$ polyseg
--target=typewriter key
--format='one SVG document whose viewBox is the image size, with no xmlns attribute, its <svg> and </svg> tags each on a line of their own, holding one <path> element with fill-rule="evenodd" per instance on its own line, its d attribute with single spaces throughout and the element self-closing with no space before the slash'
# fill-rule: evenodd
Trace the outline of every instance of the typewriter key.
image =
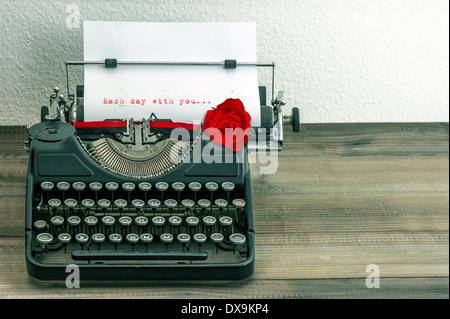
<svg viewBox="0 0 450 319">
<path fill-rule="evenodd" d="M 173 199 L 168 199 L 164 201 L 164 205 L 168 208 L 170 213 L 174 210 L 173 209 L 177 207 L 177 201 Z"/>
<path fill-rule="evenodd" d="M 147 204 L 148 204 L 148 205 L 152 210 L 155 213 L 158 208 L 160 207 L 161 203 L 158 199 L 150 199 Z"/>
<path fill-rule="evenodd" d="M 110 208 L 111 204 L 111 202 L 107 199 L 101 199 L 99 200 L 98 200 L 97 204 L 102 210 L 104 215 L 105 215 L 108 208 Z"/>
<path fill-rule="evenodd" d="M 81 192 L 85 190 L 86 186 L 84 182 L 74 182 L 72 185 L 72 187 L 74 190 L 78 192 L 78 202 L 81 203 Z"/>
<path fill-rule="evenodd" d="M 147 193 L 152 189 L 152 185 L 150 183 L 146 182 L 142 182 L 138 184 L 138 189 L 143 192 L 144 192 L 144 206 L 147 201 Z"/>
<path fill-rule="evenodd" d="M 64 249 L 64 253 L 68 252 L 67 251 L 67 243 L 68 243 L 72 240 L 72 236 L 70 234 L 66 233 L 62 233 L 58 235 L 58 240 L 62 242 L 63 244 Z"/>
<path fill-rule="evenodd" d="M 221 215 L 223 211 L 224 208 L 228 208 L 228 201 L 223 199 L 216 199 L 214 203 L 216 203 L 214 204 L 218 207 L 219 211 L 220 216 Z"/>
<path fill-rule="evenodd" d="M 112 216 L 104 216 L 102 219 L 102 223 L 104 226 L 105 232 L 108 234 L 110 234 L 115 223 L 115 218 Z"/>
<path fill-rule="evenodd" d="M 235 188 L 235 184 L 231 182 L 225 182 L 221 184 L 221 188 L 226 192 L 227 196 L 226 201 L 227 199 L 227 203 L 228 202 L 230 198 L 230 194 Z"/>
<path fill-rule="evenodd" d="M 137 227 L 138 225 L 139 233 L 141 233 L 148 224 L 148 218 L 144 216 L 139 216 L 135 218 L 135 223 Z"/>
<path fill-rule="evenodd" d="M 170 216 L 168 220 L 170 225 L 173 227 L 173 230 L 175 234 L 178 234 L 179 232 L 179 228 L 182 223 L 182 218 L 178 216 Z"/>
<path fill-rule="evenodd" d="M 144 244 L 146 251 L 150 242 L 151 243 L 153 240 L 153 235 L 149 233 L 144 233 L 140 235 L 140 241 Z"/>
<path fill-rule="evenodd" d="M 126 235 L 126 239 L 131 245 L 133 251 L 135 246 L 139 241 L 140 237 L 136 234 L 132 233 L 130 233 Z"/>
<path fill-rule="evenodd" d="M 84 245 L 88 243 L 89 241 L 89 236 L 87 234 L 83 233 L 79 233 L 75 235 L 75 239 L 80 245 L 82 251 L 84 249 Z"/>
<path fill-rule="evenodd" d="M 60 206 L 61 205 L 61 201 L 59 199 L 53 198 L 48 201 L 48 204 L 51 209 L 51 214 L 54 215 L 56 214 L 57 210 Z"/>
<path fill-rule="evenodd" d="M 235 207 L 237 212 L 236 217 L 236 222 L 239 223 L 239 218 L 241 211 L 242 208 L 244 208 L 246 203 L 245 202 L 243 199 L 234 199 L 232 202 L 233 206 Z"/>
<path fill-rule="evenodd" d="M 177 235 L 177 241 L 182 244 L 183 250 L 184 251 L 186 247 L 187 243 L 188 245 L 190 241 L 190 235 L 189 235 L 185 233 L 182 233 Z"/>
<path fill-rule="evenodd" d="M 181 204 L 186 210 L 188 212 L 194 207 L 195 203 L 193 200 L 189 199 L 185 199 L 181 201 Z"/>
<path fill-rule="evenodd" d="M 161 231 L 162 227 L 165 223 L 165 218 L 161 216 L 156 216 L 152 218 L 152 223 L 156 228 L 157 233 L 158 235 Z"/>
<path fill-rule="evenodd" d="M 118 190 L 119 186 L 118 183 L 114 182 L 107 182 L 105 185 L 105 189 L 111 192 L 111 201 L 113 204 L 114 200 L 114 192 Z"/>
<path fill-rule="evenodd" d="M 91 208 L 95 205 L 95 201 L 91 199 L 83 199 L 81 203 L 83 207 L 85 210 L 86 214 L 88 214 Z"/>
<path fill-rule="evenodd" d="M 219 244 L 223 242 L 224 238 L 223 234 L 219 233 L 213 233 L 210 237 L 213 242 L 215 243 L 216 249 L 216 253 L 218 253 Z"/>
<path fill-rule="evenodd" d="M 69 226 L 69 233 L 74 236 L 75 236 L 75 234 L 81 231 L 80 228 L 81 221 L 80 217 L 76 216 L 70 216 L 69 218 L 68 216 L 67 222 Z"/>
<path fill-rule="evenodd" d="M 198 233 L 193 236 L 193 239 L 198 245 L 200 251 L 202 246 L 205 241 L 206 243 L 207 237 L 205 234 L 201 233 Z"/>
<path fill-rule="evenodd" d="M 62 192 L 62 201 L 64 204 L 66 192 L 70 189 L 70 184 L 67 182 L 65 182 L 61 181 L 63 182 L 58 182 L 56 186 L 57 189 Z M 65 214 L 65 205 L 63 205 L 63 214 Z"/>
<path fill-rule="evenodd" d="M 206 227 L 206 233 L 208 236 L 211 232 L 213 227 L 216 223 L 216 218 L 212 216 L 206 216 L 203 218 L 203 222 Z"/>
<path fill-rule="evenodd" d="M 166 246 L 166 250 L 167 250 L 169 245 L 173 240 L 173 235 L 169 233 L 163 233 L 165 234 L 161 234 L 160 237 L 161 243 L 162 241 L 165 245 Z"/>
<path fill-rule="evenodd" d="M 114 204 L 119 210 L 120 215 L 121 217 L 124 209 L 127 205 L 127 201 L 123 199 L 116 199 L 114 202 Z"/>
<path fill-rule="evenodd" d="M 209 200 L 205 199 L 200 199 L 198 202 L 198 206 L 202 209 L 202 213 L 205 213 L 206 210 L 211 207 L 211 202 Z"/>
<path fill-rule="evenodd" d="M 233 253 L 235 253 L 235 250 L 237 245 L 241 245 L 245 243 L 246 241 L 246 237 L 243 235 L 239 233 L 235 233 L 231 235 L 230 235 L 229 239 L 233 244 Z"/>
<path fill-rule="evenodd" d="M 98 223 L 98 221 L 97 217 L 93 216 L 86 216 L 84 220 L 85 226 L 86 224 L 88 234 L 91 234 L 95 232 L 95 227 Z"/>
<path fill-rule="evenodd" d="M 132 223 L 132 218 L 128 216 L 123 216 L 119 218 L 119 223 L 122 228 L 122 234 L 126 234 L 130 232 L 130 227 Z"/>
<path fill-rule="evenodd" d="M 137 214 L 141 213 L 140 212 L 142 208 L 143 209 L 145 205 L 145 202 L 143 200 L 139 199 L 133 199 L 131 203 L 132 205 L 136 210 Z"/>
<path fill-rule="evenodd" d="M 232 224 L 233 224 L 233 220 L 231 217 L 227 216 L 223 216 L 219 218 L 219 223 L 220 223 L 222 227 L 222 231 L 226 236 L 230 233 Z"/>
<path fill-rule="evenodd" d="M 178 199 L 178 203 L 182 202 L 181 201 L 181 192 L 184 191 L 185 187 L 185 184 L 181 182 L 176 182 L 172 184 L 172 189 L 177 192 Z"/>
<path fill-rule="evenodd" d="M 95 202 L 98 203 L 98 193 L 103 187 L 103 185 L 101 183 L 97 182 L 91 182 L 89 185 L 89 189 L 94 192 L 95 198 Z"/>
<path fill-rule="evenodd" d="M 205 188 L 211 193 L 210 200 L 212 203 L 214 198 L 214 193 L 217 191 L 219 187 L 217 183 L 213 182 L 209 182 L 205 184 Z"/>
<path fill-rule="evenodd" d="M 135 184 L 130 182 L 126 182 L 122 184 L 122 189 L 127 192 L 128 198 L 128 203 L 131 202 L 131 192 L 135 190 Z M 131 211 L 131 207 L 129 205 L 129 212 Z"/>
<path fill-rule="evenodd" d="M 47 252 L 48 252 L 48 244 L 52 242 L 53 241 L 53 237 L 51 234 L 47 233 L 41 233 L 36 236 L 36 240 L 40 243 L 42 248 Z"/>
<path fill-rule="evenodd" d="M 185 219 L 186 223 L 187 224 L 189 228 L 189 232 L 192 234 L 194 234 L 196 226 L 199 224 L 199 218 L 198 218 L 194 216 L 190 216 Z"/>
<path fill-rule="evenodd" d="M 61 216 L 53 216 L 50 221 L 52 225 L 53 230 L 52 231 L 53 234 L 58 234 L 62 232 L 62 230 L 64 223 L 64 218 Z"/>
<path fill-rule="evenodd" d="M 34 226 L 35 232 L 36 234 L 45 233 L 47 231 L 48 227 L 47 222 L 44 220 L 38 220 L 34 222 Z"/>
<path fill-rule="evenodd" d="M 77 200 L 70 198 L 69 198 L 64 201 L 64 205 L 69 208 L 69 212 L 71 215 L 74 214 L 74 210 L 75 208 L 78 204 Z"/>
<path fill-rule="evenodd" d="M 202 186 L 199 182 L 192 182 L 188 184 L 188 188 L 192 191 L 194 192 L 194 206 L 197 201 L 197 192 L 201 190 Z"/>
<path fill-rule="evenodd" d="M 118 244 L 122 242 L 122 235 L 115 233 L 108 236 L 109 240 L 114 246 L 115 248 L 115 250 L 117 250 Z"/>
<path fill-rule="evenodd" d="M 164 200 L 164 193 L 169 187 L 168 183 L 164 182 L 159 182 L 155 184 L 156 189 L 161 192 L 161 201 L 163 204 Z"/>
<path fill-rule="evenodd" d="M 40 186 L 45 195 L 45 199 L 43 199 L 44 203 L 49 201 L 50 194 L 49 194 L 52 189 L 53 191 L 54 185 L 53 183 L 49 181 L 44 181 L 46 182 L 42 182 Z M 50 214 L 50 208 L 48 205 L 48 211 Z"/>
<path fill-rule="evenodd" d="M 94 243 L 96 243 L 99 251 L 101 246 L 101 245 L 105 240 L 105 235 L 101 233 L 96 233 L 91 236 L 93 244 Z"/>
</svg>

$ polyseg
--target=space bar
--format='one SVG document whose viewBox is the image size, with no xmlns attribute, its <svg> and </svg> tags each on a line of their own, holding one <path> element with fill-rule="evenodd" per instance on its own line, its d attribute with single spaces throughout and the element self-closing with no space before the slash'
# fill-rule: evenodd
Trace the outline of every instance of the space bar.
<svg viewBox="0 0 450 319">
<path fill-rule="evenodd" d="M 205 251 L 157 251 L 135 250 L 77 250 L 72 252 L 72 258 L 75 260 L 206 260 L 209 254 Z"/>
</svg>

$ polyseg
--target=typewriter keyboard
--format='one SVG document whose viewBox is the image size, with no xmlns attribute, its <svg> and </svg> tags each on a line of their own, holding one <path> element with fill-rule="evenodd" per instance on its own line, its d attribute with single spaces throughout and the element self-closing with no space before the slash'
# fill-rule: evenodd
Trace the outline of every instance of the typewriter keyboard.
<svg viewBox="0 0 450 319">
<path fill-rule="evenodd" d="M 207 263 L 239 262 L 246 259 L 248 254 L 247 237 L 248 225 L 244 190 L 231 182 L 218 183 L 214 182 L 201 183 L 197 182 L 186 183 L 180 182 L 169 183 L 161 182 L 153 184 L 146 182 L 137 183 L 97 182 L 86 183 L 81 181 L 70 183 L 64 181 L 56 182 L 45 181 L 35 186 L 33 201 L 33 256 L 45 263 L 70 263 L 74 260 L 83 263 L 113 263 L 119 260 L 125 263 L 156 263 L 161 262 Z"/>
</svg>

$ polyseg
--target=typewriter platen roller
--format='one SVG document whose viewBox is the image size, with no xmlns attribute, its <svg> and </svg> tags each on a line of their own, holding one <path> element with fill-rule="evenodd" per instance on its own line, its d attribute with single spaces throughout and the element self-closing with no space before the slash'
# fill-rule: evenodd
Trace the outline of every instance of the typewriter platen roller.
<svg viewBox="0 0 450 319">
<path fill-rule="evenodd" d="M 76 95 L 61 96 L 57 87 L 50 98 L 50 106 L 41 108 L 41 122 L 29 128 L 29 141 L 25 143 L 30 155 L 27 177 L 26 200 L 26 250 L 27 270 L 32 276 L 42 279 L 66 279 L 66 265 L 75 264 L 79 267 L 81 279 L 109 280 L 114 279 L 136 280 L 151 279 L 241 279 L 249 276 L 254 272 L 255 248 L 250 172 L 247 154 L 252 145 L 235 152 L 223 152 L 223 161 L 219 164 L 193 160 L 201 157 L 202 150 L 209 141 L 202 139 L 201 125 L 184 125 L 189 132 L 189 139 L 171 139 L 170 132 L 179 125 L 170 121 L 153 118 L 141 119 L 117 119 L 98 122 L 83 122 L 83 86 L 78 86 Z M 299 121 L 282 115 L 281 107 L 284 103 L 281 94 L 272 99 L 272 106 L 265 106 L 265 88 L 260 88 L 263 125 L 274 129 L 277 138 L 266 137 L 276 144 L 265 143 L 267 147 L 282 149 L 282 123 Z"/>
</svg>

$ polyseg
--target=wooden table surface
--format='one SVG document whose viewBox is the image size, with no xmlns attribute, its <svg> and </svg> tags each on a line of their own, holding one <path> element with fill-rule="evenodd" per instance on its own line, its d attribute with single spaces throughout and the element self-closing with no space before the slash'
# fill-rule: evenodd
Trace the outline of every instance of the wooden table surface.
<svg viewBox="0 0 450 319">
<path fill-rule="evenodd" d="M 109 281 L 105 282 L 81 281 L 81 289 L 67 289 L 63 281 L 43 281 L 32 278 L 26 273 L 24 249 L 25 181 L 28 157 L 23 146 L 26 139 L 26 127 L 0 127 L 0 298 L 268 298 L 449 298 L 449 123 L 387 124 L 304 124 L 298 134 L 285 127 L 284 147 L 278 158 L 278 169 L 275 174 L 261 175 L 259 168 L 268 164 L 251 164 L 256 242 L 256 260 L 254 276 L 240 281 L 141 281 L 137 282 Z M 378 265 L 380 273 L 380 288 L 367 289 L 366 284 L 366 267 L 371 264 Z"/>
</svg>

